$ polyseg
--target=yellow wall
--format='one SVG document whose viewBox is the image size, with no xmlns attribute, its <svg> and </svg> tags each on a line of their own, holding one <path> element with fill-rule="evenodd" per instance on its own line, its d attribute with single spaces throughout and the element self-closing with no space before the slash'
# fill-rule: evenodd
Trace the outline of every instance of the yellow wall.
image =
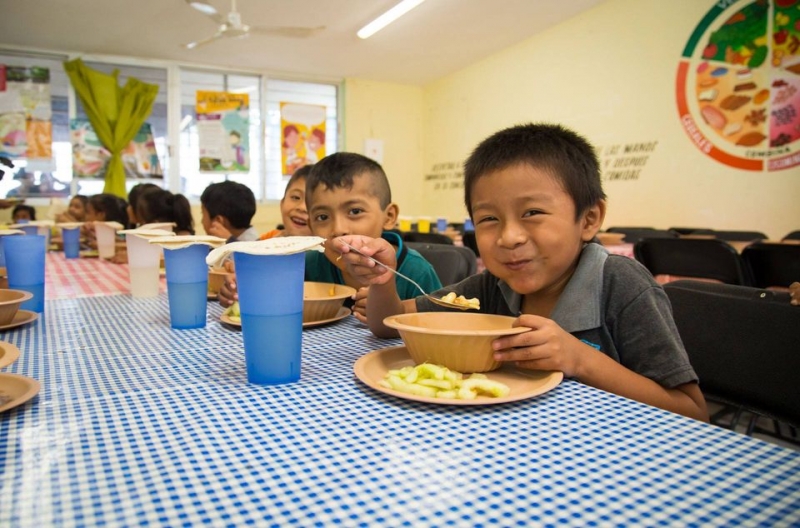
<svg viewBox="0 0 800 528">
<path fill-rule="evenodd" d="M 730 168 L 704 155 L 690 141 L 680 124 L 675 99 L 675 75 L 683 47 L 701 19 L 715 3 L 711 1 L 645 2 L 638 0 L 610 0 L 548 31 L 425 87 L 424 138 L 424 172 L 433 173 L 437 164 L 462 162 L 479 141 L 500 128 L 527 121 L 559 122 L 577 130 L 598 146 L 658 141 L 637 180 L 604 182 L 610 208 L 605 225 L 689 226 L 762 231 L 774 239 L 800 227 L 800 168 L 761 173 Z M 452 220 L 463 218 L 462 189 L 438 191 L 421 177 L 419 181 L 426 215 L 444 214 Z"/>
<path fill-rule="evenodd" d="M 346 79 L 344 93 L 344 144 L 341 150 L 364 153 L 364 139 L 378 139 L 383 141 L 384 154 L 382 164 L 391 185 L 394 201 L 398 204 L 402 215 L 424 215 L 422 189 L 419 183 L 423 168 L 423 91 L 421 87 L 377 82 L 358 79 Z"/>
</svg>

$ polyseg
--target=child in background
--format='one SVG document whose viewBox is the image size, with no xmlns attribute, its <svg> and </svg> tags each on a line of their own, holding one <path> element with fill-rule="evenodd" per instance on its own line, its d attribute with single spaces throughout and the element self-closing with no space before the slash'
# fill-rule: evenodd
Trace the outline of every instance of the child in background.
<svg viewBox="0 0 800 528">
<path fill-rule="evenodd" d="M 128 229 L 135 229 L 140 223 L 136 215 L 136 207 L 139 196 L 144 192 L 151 189 L 161 189 L 158 185 L 151 183 L 140 183 L 133 186 L 128 193 L 128 202 L 126 210 L 128 217 Z"/>
<path fill-rule="evenodd" d="M 56 215 L 55 221 L 58 223 L 63 223 L 82 222 L 86 220 L 86 214 L 88 203 L 88 197 L 83 195 L 78 194 L 78 195 L 73 196 L 69 203 L 67 211 Z"/>
<path fill-rule="evenodd" d="M 390 231 L 396 222 L 399 209 L 391 200 L 391 192 L 387 177 L 379 164 L 363 155 L 352 153 L 335 153 L 324 158 L 312 168 L 306 179 L 306 202 L 312 234 L 327 239 L 325 253 L 310 251 L 306 253 L 305 281 L 345 284 L 359 289 L 352 303 L 353 312 L 360 321 L 366 321 L 367 288 L 363 288 L 360 278 L 353 275 L 345 268 L 339 253 L 329 243 L 336 237 L 350 235 L 360 235 L 381 240 L 393 254 L 393 264 L 397 263 L 398 270 L 410 277 L 428 291 L 434 291 L 442 286 L 432 266 L 416 251 L 406 247 L 398 234 Z M 220 291 L 220 301 L 223 306 L 229 306 L 235 298 L 235 281 L 228 280 Z M 397 288 L 401 299 L 412 299 L 419 293 L 411 283 L 404 283 Z"/>
<path fill-rule="evenodd" d="M 308 213 L 306 209 L 305 195 L 306 178 L 314 165 L 307 165 L 294 172 L 287 184 L 284 195 L 280 202 L 280 207 L 283 227 L 261 235 L 258 239 L 263 240 L 279 236 L 311 236 L 311 231 L 308 224 Z"/>
<path fill-rule="evenodd" d="M 465 205 L 475 226 L 476 241 L 487 271 L 432 294 L 440 297 L 451 291 L 480 301 L 482 312 L 519 317 L 515 324 L 533 329 L 526 333 L 496 339 L 493 344 L 496 360 L 511 362 L 522 368 L 561 371 L 585 384 L 707 422 L 706 405 L 671 314 L 669 299 L 644 266 L 630 258 L 609 254 L 600 244 L 590 243 L 603 224 L 606 208 L 597 156 L 589 143 L 573 132 L 556 125 L 527 124 L 504 129 L 480 143 L 467 160 L 464 169 Z M 391 267 L 396 267 L 395 250 L 383 240 L 349 235 L 331 244 L 342 255 L 350 274 L 369 284 L 367 322 L 377 336 L 397 335 L 382 323 L 386 316 L 404 312 L 447 310 L 422 297 L 404 301 L 397 295 L 394 275 L 349 250 L 344 241 Z"/>
<path fill-rule="evenodd" d="M 223 182 L 211 184 L 205 188 L 201 196 L 202 225 L 207 234 L 225 239 L 229 242 L 240 241 L 250 241 L 258 239 L 258 232 L 251 226 L 251 221 L 256 211 L 256 201 L 253 193 L 250 188 L 240 183 L 231 181 L 223 181 Z"/>
<path fill-rule="evenodd" d="M 125 227 L 127 219 L 126 208 L 126 202 L 121 198 L 112 194 L 103 193 L 92 196 L 88 198 L 86 210 L 85 222 L 81 229 L 81 237 L 86 239 L 86 243 L 90 248 L 97 249 L 96 235 L 94 227 L 94 222 L 117 222 Z"/>
<path fill-rule="evenodd" d="M 194 225 L 189 202 L 182 194 L 175 194 L 160 188 L 146 190 L 137 198 L 136 207 L 136 218 L 140 224 L 171 222 L 175 224 L 174 231 L 177 235 L 195 235 Z"/>
<path fill-rule="evenodd" d="M 20 223 L 20 221 L 36 221 L 36 212 L 34 207 L 22 204 L 19 204 L 14 207 L 12 211 L 12 215 L 13 223 Z"/>
</svg>

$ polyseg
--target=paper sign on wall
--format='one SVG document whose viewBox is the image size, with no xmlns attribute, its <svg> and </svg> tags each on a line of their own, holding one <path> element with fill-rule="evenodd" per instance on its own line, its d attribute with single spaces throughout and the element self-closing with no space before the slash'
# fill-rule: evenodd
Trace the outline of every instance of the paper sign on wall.
<svg viewBox="0 0 800 528">
<path fill-rule="evenodd" d="M 296 104 L 298 103 L 280 103 L 281 113 L 281 135 L 282 175 L 291 175 L 298 169 L 306 165 L 315 163 L 326 155 L 326 119 L 327 111 L 325 106 Z"/>
<path fill-rule="evenodd" d="M 200 160 L 200 172 L 250 172 L 249 156 L 249 95 L 245 93 L 235 93 L 208 91 L 196 91 L 196 113 Z"/>
</svg>

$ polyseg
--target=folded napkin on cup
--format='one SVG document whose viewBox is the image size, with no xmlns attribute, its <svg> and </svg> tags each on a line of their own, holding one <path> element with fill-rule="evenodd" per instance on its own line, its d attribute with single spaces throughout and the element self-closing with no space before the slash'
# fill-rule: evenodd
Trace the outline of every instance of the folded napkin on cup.
<svg viewBox="0 0 800 528">
<path fill-rule="evenodd" d="M 220 267 L 232 254 L 237 252 L 255 255 L 288 255 L 311 250 L 324 251 L 323 243 L 326 242 L 324 238 L 312 236 L 290 236 L 288 237 L 275 237 L 267 240 L 251 241 L 239 241 L 226 244 L 211 251 L 205 260 L 208 265 L 214 267 Z"/>
</svg>

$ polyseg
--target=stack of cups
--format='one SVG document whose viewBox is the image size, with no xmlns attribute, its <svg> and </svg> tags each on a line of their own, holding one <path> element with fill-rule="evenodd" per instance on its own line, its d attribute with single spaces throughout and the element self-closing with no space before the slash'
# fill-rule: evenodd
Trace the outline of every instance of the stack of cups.
<svg viewBox="0 0 800 528">
<path fill-rule="evenodd" d="M 417 220 L 417 228 L 418 232 L 423 233 L 430 233 L 431 227 L 431 217 L 419 217 Z"/>
<path fill-rule="evenodd" d="M 100 258 L 110 259 L 110 258 L 114 257 L 116 250 L 115 244 L 116 236 L 116 232 L 123 227 L 121 224 L 114 222 L 95 222 L 94 224 L 98 249 L 98 254 Z"/>
<path fill-rule="evenodd" d="M 437 220 L 437 232 L 439 233 L 443 233 L 447 230 L 448 224 L 447 219 L 443 217 L 439 217 Z"/>
<path fill-rule="evenodd" d="M 467 217 L 466 216 L 464 223 L 464 232 L 474 232 L 475 230 L 474 225 L 471 218 Z"/>
<path fill-rule="evenodd" d="M 301 368 L 305 251 L 322 248 L 324 238 L 313 237 L 281 237 L 255 242 L 233 242 L 212 251 L 206 261 L 209 266 L 220 266 L 224 260 L 233 254 L 237 282 L 247 377 L 250 384 L 271 385 L 290 383 L 300 380 Z"/>
<path fill-rule="evenodd" d="M 400 231 L 407 232 L 411 231 L 412 225 L 411 218 L 404 216 L 399 216 L 398 221 L 399 225 L 398 226 Z"/>
<path fill-rule="evenodd" d="M 129 230 L 121 232 L 126 235 L 126 241 L 131 291 L 132 297 L 156 297 L 159 292 L 159 268 L 162 251 L 160 246 L 149 244 L 149 238 L 168 236 L 173 234 L 169 232 L 160 230 Z"/>
<path fill-rule="evenodd" d="M 8 284 L 10 289 L 17 289 L 27 291 L 34 295 L 31 299 L 21 304 L 20 308 L 41 313 L 44 312 L 45 300 L 45 237 L 38 235 L 6 236 L 3 241 L 8 275 Z"/>
</svg>

